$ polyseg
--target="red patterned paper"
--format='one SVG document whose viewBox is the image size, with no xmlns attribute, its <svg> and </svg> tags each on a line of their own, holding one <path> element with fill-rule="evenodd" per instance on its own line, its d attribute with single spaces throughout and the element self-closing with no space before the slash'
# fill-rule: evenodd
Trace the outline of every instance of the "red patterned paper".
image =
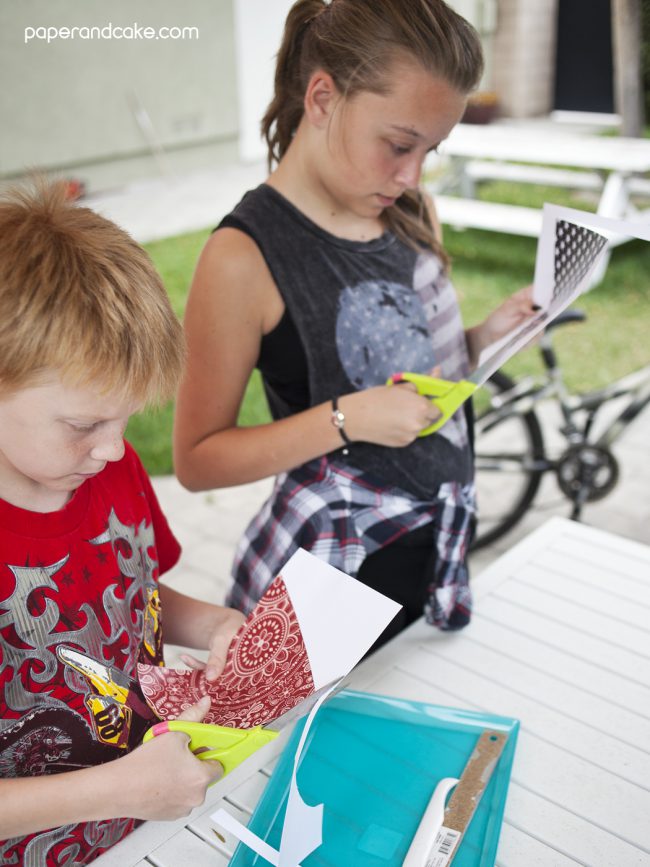
<svg viewBox="0 0 650 867">
<path fill-rule="evenodd" d="M 208 683 L 202 671 L 178 670 L 138 664 L 138 676 L 145 698 L 156 714 L 162 719 L 172 718 L 207 694 L 211 696 L 211 708 L 204 722 L 242 728 L 267 724 L 289 710 L 315 690 L 311 670 L 298 620 L 282 577 L 278 576 L 237 633 L 229 649 L 224 671 L 217 681 Z"/>
</svg>

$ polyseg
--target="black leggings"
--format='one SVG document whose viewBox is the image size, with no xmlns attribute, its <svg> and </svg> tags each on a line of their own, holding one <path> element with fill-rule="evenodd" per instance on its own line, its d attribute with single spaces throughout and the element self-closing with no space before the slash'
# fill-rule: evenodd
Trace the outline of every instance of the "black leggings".
<svg viewBox="0 0 650 867">
<path fill-rule="evenodd" d="M 372 647 L 369 653 L 377 649 L 421 616 L 432 578 L 435 549 L 433 545 L 433 526 L 430 523 L 406 534 L 393 543 L 368 556 L 361 565 L 357 578 L 361 582 L 399 603 L 403 606 Z"/>
</svg>

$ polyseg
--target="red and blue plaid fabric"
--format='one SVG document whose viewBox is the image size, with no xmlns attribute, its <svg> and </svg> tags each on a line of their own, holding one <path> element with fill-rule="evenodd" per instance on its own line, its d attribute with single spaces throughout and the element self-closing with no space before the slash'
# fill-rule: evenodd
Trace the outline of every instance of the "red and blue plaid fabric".
<svg viewBox="0 0 650 867">
<path fill-rule="evenodd" d="M 443 629 L 459 629 L 469 622 L 471 611 L 471 593 L 466 559 L 475 524 L 475 486 L 449 482 L 441 486 L 435 501 L 418 501 L 396 487 L 383 488 L 361 471 L 339 463 L 325 456 L 277 477 L 272 494 L 249 525 L 238 546 L 233 567 L 234 583 L 226 603 L 248 613 L 292 554 L 300 547 L 355 578 L 365 557 L 411 531 L 431 523 L 432 545 L 436 550 L 429 594 L 424 613 L 427 621 Z"/>
</svg>

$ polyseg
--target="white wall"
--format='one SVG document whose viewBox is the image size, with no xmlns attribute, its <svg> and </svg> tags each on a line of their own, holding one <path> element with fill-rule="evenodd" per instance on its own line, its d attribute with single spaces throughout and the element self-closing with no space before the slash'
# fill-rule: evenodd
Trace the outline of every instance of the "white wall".
<svg viewBox="0 0 650 867">
<path fill-rule="evenodd" d="M 478 90 L 493 90 L 493 37 L 497 24 L 497 0 L 447 0 L 450 6 L 457 12 L 468 20 L 477 30 L 481 37 L 485 61 L 485 66 L 483 78 L 479 86 Z"/>
<path fill-rule="evenodd" d="M 237 62 L 240 155 L 243 160 L 254 160 L 266 157 L 266 148 L 261 139 L 260 130 L 261 119 L 272 96 L 275 60 L 282 36 L 284 21 L 293 0 L 235 0 L 235 39 Z"/>
<path fill-rule="evenodd" d="M 86 182 L 90 190 L 104 189 L 167 170 L 180 173 L 236 158 L 237 147 L 242 160 L 262 159 L 266 154 L 259 132 L 261 118 L 272 94 L 275 55 L 280 43 L 284 21 L 293 0 L 76 0 L 0 0 L 0 175 L 0 179 L 18 176 L 34 166 L 54 173 L 75 175 Z M 114 25 L 198 26 L 199 40 L 165 41 L 90 40 L 24 41 L 24 29 L 29 26 L 104 26 L 110 22 Z M 486 44 L 488 60 L 492 14 L 496 0 L 451 0 L 453 6 L 479 28 Z M 137 123 L 135 106 L 142 106 L 151 122 L 149 135 Z M 162 149 L 162 157 L 152 154 L 152 147 Z"/>
<path fill-rule="evenodd" d="M 115 179 L 126 180 L 136 166 L 136 177 L 161 170 L 151 153 L 151 142 L 138 124 L 134 110 L 135 101 L 145 108 L 153 128 L 153 137 L 169 155 L 167 162 L 173 169 L 194 148 L 208 153 L 226 142 L 235 143 L 238 131 L 233 10 L 230 0 L 28 0 L 1 0 L 0 5 L 0 137 L 0 177 L 21 174 L 28 166 L 60 171 L 72 166 L 80 176 L 100 177 L 102 164 L 113 162 Z M 155 27 L 198 26 L 198 40 L 59 40 L 49 43 L 35 39 L 25 45 L 24 30 L 26 26 L 105 26 L 110 22 L 115 26 L 137 24 Z"/>
</svg>

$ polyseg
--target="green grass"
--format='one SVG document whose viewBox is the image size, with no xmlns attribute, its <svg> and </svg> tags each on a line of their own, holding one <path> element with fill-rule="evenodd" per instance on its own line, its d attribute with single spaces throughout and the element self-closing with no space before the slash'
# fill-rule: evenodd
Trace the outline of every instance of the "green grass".
<svg viewBox="0 0 650 867">
<path fill-rule="evenodd" d="M 635 240 L 614 249 L 605 278 L 595 289 L 581 297 L 575 306 L 587 312 L 588 322 L 565 326 L 556 333 L 555 344 L 570 389 L 581 390 L 597 388 L 650 362 L 648 346 L 648 324 L 650 317 L 650 244 Z M 535 239 L 470 230 L 458 232 L 445 229 L 445 245 L 453 260 L 453 279 L 459 291 L 464 321 L 468 325 L 479 322 L 501 299 L 533 279 L 536 247 Z M 593 202 L 586 196 L 554 187 L 507 184 L 503 182 L 481 184 L 480 197 L 486 200 L 537 207 L 546 201 L 584 210 L 594 210 Z M 512 377 L 541 371 L 538 350 L 531 348 L 515 356 L 504 368 Z"/>
<path fill-rule="evenodd" d="M 586 323 L 566 326 L 557 333 L 556 344 L 566 378 L 571 388 L 583 390 L 597 387 L 649 363 L 648 330 L 650 303 L 650 244 L 638 241 L 626 244 L 614 250 L 604 282 L 580 299 L 578 306 L 586 311 L 589 317 Z M 452 258 L 452 276 L 459 293 L 464 320 L 467 326 L 478 322 L 506 296 L 533 280 L 536 240 L 473 230 L 459 231 L 445 229 L 445 245 Z M 193 271 L 200 252 L 209 234 L 208 230 L 145 245 L 162 276 L 177 314 L 182 316 Z M 153 475 L 173 472 L 171 449 L 173 407 L 171 403 L 158 410 L 150 410 L 132 418 L 126 434 L 140 454 L 147 469 Z M 546 201 L 593 211 L 593 199 L 556 188 L 491 182 L 481 185 L 480 198 L 537 207 Z M 239 418 L 241 425 L 260 424 L 270 419 L 259 374 L 255 371 L 247 390 Z M 512 376 L 540 372 L 538 352 L 534 348 L 521 352 L 504 369 Z"/>
</svg>

